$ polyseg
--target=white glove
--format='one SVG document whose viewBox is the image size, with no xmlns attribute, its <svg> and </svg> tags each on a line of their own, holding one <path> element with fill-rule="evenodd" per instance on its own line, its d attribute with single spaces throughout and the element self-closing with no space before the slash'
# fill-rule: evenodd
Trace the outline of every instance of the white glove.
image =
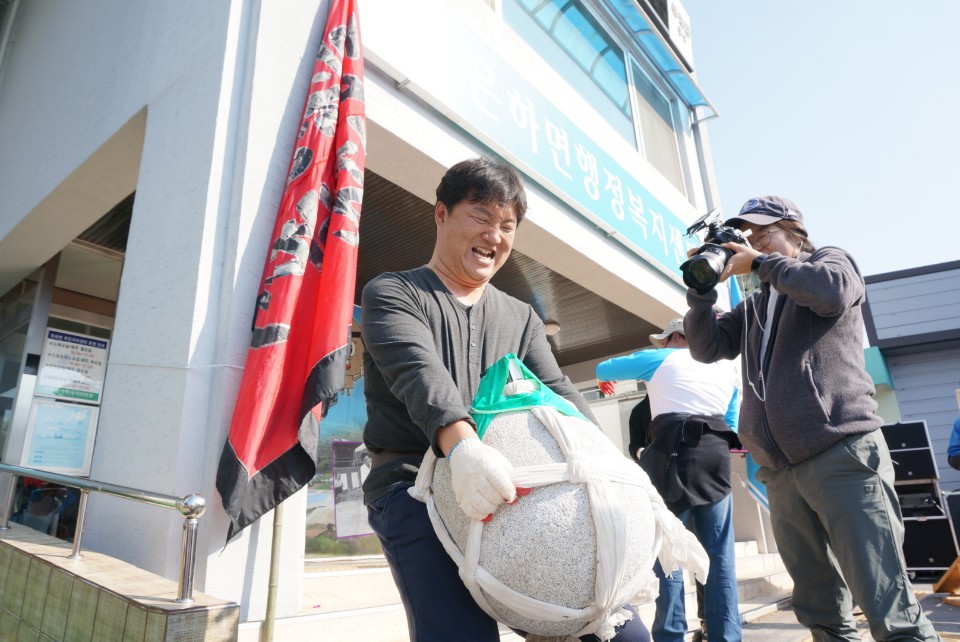
<svg viewBox="0 0 960 642">
<path fill-rule="evenodd" d="M 451 481 L 457 503 L 463 512 L 469 517 L 476 520 L 482 520 L 491 515 L 502 502 L 513 502 L 516 498 L 516 488 L 510 477 L 511 464 L 499 451 L 474 438 L 465 438 L 456 445 L 448 458 L 448 462 L 451 470 Z"/>
</svg>

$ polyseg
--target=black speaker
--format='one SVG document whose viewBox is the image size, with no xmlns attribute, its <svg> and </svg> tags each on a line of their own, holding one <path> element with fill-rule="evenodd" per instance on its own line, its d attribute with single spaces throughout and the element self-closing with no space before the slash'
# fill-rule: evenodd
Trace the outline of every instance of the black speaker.
<svg viewBox="0 0 960 642">
<path fill-rule="evenodd" d="M 895 488 L 901 508 L 903 517 L 939 517 L 946 516 L 947 512 L 940 497 L 936 482 L 919 482 L 917 483 L 909 483 L 895 484 Z"/>
<path fill-rule="evenodd" d="M 930 448 L 925 421 L 913 422 L 890 424 L 882 426 L 881 430 L 890 451 L 896 450 L 922 448 Z"/>
<path fill-rule="evenodd" d="M 946 511 L 950 517 L 954 525 L 955 532 L 960 531 L 960 491 L 947 491 L 943 493 L 946 506 Z"/>
<path fill-rule="evenodd" d="M 925 519 L 904 518 L 905 532 L 903 550 L 908 570 L 939 569 L 948 569 L 958 556 L 956 546 L 948 517 L 932 517 Z"/>
<path fill-rule="evenodd" d="M 891 450 L 890 454 L 894 464 L 896 481 L 906 481 L 924 479 L 938 479 L 938 473 L 932 451 L 928 448 L 913 450 Z"/>
</svg>

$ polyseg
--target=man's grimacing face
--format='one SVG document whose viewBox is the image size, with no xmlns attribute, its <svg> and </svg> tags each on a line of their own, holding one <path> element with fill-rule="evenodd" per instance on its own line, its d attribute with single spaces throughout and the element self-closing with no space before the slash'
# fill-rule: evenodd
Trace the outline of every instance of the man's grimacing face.
<svg viewBox="0 0 960 642">
<path fill-rule="evenodd" d="M 462 284 L 474 287 L 482 286 L 490 280 L 508 259 L 513 245 L 518 223 L 512 205 L 462 200 L 449 209 L 442 201 L 435 206 L 435 218 L 437 225 L 437 256 L 445 272 Z"/>
</svg>

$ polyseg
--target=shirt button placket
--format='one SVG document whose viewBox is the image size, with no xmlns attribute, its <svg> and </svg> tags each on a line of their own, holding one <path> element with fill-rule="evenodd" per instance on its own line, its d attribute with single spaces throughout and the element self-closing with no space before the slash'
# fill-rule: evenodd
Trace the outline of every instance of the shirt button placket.
<svg viewBox="0 0 960 642">
<path fill-rule="evenodd" d="M 476 325 L 473 320 L 473 307 L 468 312 L 468 322 L 469 326 L 468 339 L 469 343 L 468 358 L 469 363 L 475 365 L 478 363 L 476 333 Z"/>
</svg>

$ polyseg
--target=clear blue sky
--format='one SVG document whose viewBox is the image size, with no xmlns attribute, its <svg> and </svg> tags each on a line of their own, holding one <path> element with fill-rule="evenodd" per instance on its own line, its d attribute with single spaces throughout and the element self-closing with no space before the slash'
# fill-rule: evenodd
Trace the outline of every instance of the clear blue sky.
<svg viewBox="0 0 960 642">
<path fill-rule="evenodd" d="M 907 2 L 857 0 L 788 2 L 773 0 L 680 0 L 690 15 L 697 82 L 721 115 L 708 123 L 714 167 L 725 217 L 734 216 L 743 202 L 754 195 L 777 194 L 794 200 L 803 213 L 811 240 L 819 246 L 836 245 L 850 251 L 866 276 L 960 259 L 960 36 L 960 0 L 927 0 Z"/>
</svg>

